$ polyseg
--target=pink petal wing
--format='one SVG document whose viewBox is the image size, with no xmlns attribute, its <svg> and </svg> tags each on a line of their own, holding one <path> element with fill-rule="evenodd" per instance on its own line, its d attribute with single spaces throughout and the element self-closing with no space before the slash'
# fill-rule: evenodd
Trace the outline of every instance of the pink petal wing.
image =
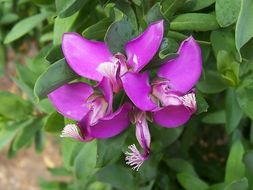
<svg viewBox="0 0 253 190">
<path fill-rule="evenodd" d="M 109 138 L 117 135 L 124 131 L 129 125 L 130 124 L 129 113 L 132 108 L 132 105 L 129 103 L 124 103 L 117 111 L 110 115 L 101 119 L 94 125 L 90 127 L 90 135 L 95 138 Z"/>
<path fill-rule="evenodd" d="M 76 120 L 81 120 L 88 111 L 88 110 L 85 104 L 85 100 L 93 93 L 93 91 L 92 87 L 91 87 L 85 83 L 81 82 L 75 82 L 77 83 L 66 84 L 60 87 L 49 94 L 48 97 L 51 102 L 57 110 L 60 113 L 64 116 L 71 119 Z"/>
<path fill-rule="evenodd" d="M 180 105 L 182 106 L 168 106 L 158 111 L 152 113 L 154 121 L 154 122 L 162 126 L 162 127 L 171 128 L 177 127 L 184 124 L 190 119 L 191 113 L 184 105 Z"/>
<path fill-rule="evenodd" d="M 162 66 L 157 73 L 159 77 L 165 78 L 169 80 L 170 82 L 170 87 L 174 90 L 181 91 L 179 92 L 185 93 L 192 89 L 197 82 L 200 76 L 202 71 L 202 67 L 201 50 L 199 46 L 192 36 L 182 42 L 178 52 L 179 56 L 178 57 L 174 59 L 169 61 Z"/>
<path fill-rule="evenodd" d="M 126 93 L 133 103 L 140 109 L 144 111 L 149 111 L 154 109 L 158 107 L 157 106 L 151 99 L 151 87 L 149 83 L 149 79 L 148 72 L 141 73 L 141 74 L 130 72 L 128 72 L 121 78 L 122 80 L 123 87 Z"/>
<path fill-rule="evenodd" d="M 67 62 L 72 69 L 78 74 L 83 77 L 98 81 L 100 81 L 101 80 L 103 76 L 97 70 L 98 66 L 102 63 L 106 62 L 110 62 L 112 59 L 112 55 L 104 42 L 100 42 L 96 41 L 88 40 L 76 33 L 66 33 L 63 35 L 62 44 L 62 49 Z"/>
<path fill-rule="evenodd" d="M 158 50 L 160 46 L 163 36 L 164 27 L 163 24 L 163 20 L 159 21 L 151 24 L 141 35 L 134 39 L 130 41 L 126 44 L 125 49 L 128 58 L 128 62 L 129 66 L 133 67 L 134 71 L 138 72 L 151 60 Z"/>
</svg>

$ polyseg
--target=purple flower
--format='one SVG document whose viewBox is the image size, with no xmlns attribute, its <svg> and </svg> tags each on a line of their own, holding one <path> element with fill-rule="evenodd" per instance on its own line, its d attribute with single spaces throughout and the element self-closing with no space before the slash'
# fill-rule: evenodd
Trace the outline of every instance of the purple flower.
<svg viewBox="0 0 253 190">
<path fill-rule="evenodd" d="M 156 123 L 163 127 L 171 128 L 180 126 L 187 122 L 191 116 L 197 109 L 196 104 L 194 87 L 198 80 L 201 74 L 202 68 L 201 53 L 200 48 L 193 38 L 194 37 L 190 37 L 184 41 L 183 41 L 178 51 L 179 57 L 164 63 L 158 70 L 157 73 L 158 77 L 154 79 L 150 86 L 148 72 L 141 73 L 129 72 L 125 73 L 121 78 L 124 90 L 128 96 L 138 109 L 141 114 L 137 114 L 136 125 L 136 135 L 139 142 L 144 151 L 141 155 L 134 145 L 132 145 L 128 148 L 132 151 L 126 153 L 127 157 L 127 164 L 134 166 L 134 169 L 138 169 L 145 159 L 147 159 L 150 147 L 150 136 L 148 130 L 146 119 L 147 113 L 151 113 L 151 118 Z"/>
<path fill-rule="evenodd" d="M 130 151 L 126 153 L 126 163 L 138 170 L 145 160 L 149 158 L 151 137 L 149 130 L 147 119 L 155 122 L 164 127 L 177 127 L 187 122 L 191 116 L 196 110 L 196 104 L 194 86 L 201 75 L 202 65 L 200 48 L 193 38 L 191 37 L 182 42 L 178 52 L 179 56 L 172 60 L 166 62 L 158 69 L 156 78 L 149 84 L 149 72 L 140 73 L 141 69 L 153 58 L 160 46 L 163 36 L 163 21 L 159 21 L 152 24 L 138 37 L 126 43 L 125 48 L 126 56 L 119 53 L 112 55 L 105 43 L 85 39 L 77 33 L 65 33 L 62 42 L 62 50 L 69 66 L 78 74 L 83 77 L 93 80 L 98 81 L 95 92 L 89 85 L 81 82 L 77 82 L 65 85 L 61 87 L 49 94 L 49 98 L 58 111 L 66 117 L 78 121 L 78 123 L 68 125 L 63 129 L 62 137 L 71 137 L 81 141 L 89 141 L 95 138 L 108 138 L 118 134 L 128 127 L 130 121 L 135 125 L 136 133 L 136 137 L 143 151 L 141 154 L 134 144 L 129 146 Z M 135 106 L 129 103 L 125 103 L 114 112 L 112 111 L 113 96 L 113 92 L 117 93 L 122 87 L 129 98 Z"/>
<path fill-rule="evenodd" d="M 65 127 L 62 133 L 61 137 L 69 137 L 74 138 L 81 141 L 89 141 L 95 138 L 108 138 L 117 135 L 127 128 L 130 122 L 128 114 L 132 107 L 131 103 L 124 103 L 117 111 L 113 112 L 112 109 L 112 104 L 113 96 L 112 87 L 110 82 L 107 78 L 103 78 L 100 83 L 96 86 L 97 90 L 95 91 L 90 86 L 85 83 L 81 82 L 77 82 L 69 84 L 66 84 L 49 94 L 48 97 L 54 106 L 58 111 L 60 113 L 66 117 L 78 121 L 78 124 L 70 124 Z"/>
<path fill-rule="evenodd" d="M 161 20 L 150 25 L 141 35 L 125 44 L 126 57 L 122 54 L 118 53 L 114 55 L 112 55 L 105 43 L 96 41 L 88 40 L 76 33 L 65 33 L 63 37 L 62 44 L 62 49 L 67 62 L 72 69 L 78 74 L 83 77 L 97 81 L 101 81 L 102 77 L 107 77 L 111 81 L 113 88 L 113 92 L 118 92 L 122 86 L 121 81 L 121 77 L 128 71 L 139 72 L 153 57 L 157 51 L 159 47 L 163 37 L 163 21 Z"/>
</svg>

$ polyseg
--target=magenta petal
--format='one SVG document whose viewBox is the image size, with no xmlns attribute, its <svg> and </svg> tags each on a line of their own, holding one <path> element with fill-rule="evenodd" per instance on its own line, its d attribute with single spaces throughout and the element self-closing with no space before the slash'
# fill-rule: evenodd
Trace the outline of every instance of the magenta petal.
<svg viewBox="0 0 253 190">
<path fill-rule="evenodd" d="M 128 103 L 124 103 L 117 111 L 110 115 L 101 119 L 94 125 L 90 127 L 90 135 L 95 138 L 109 138 L 115 136 L 119 134 L 127 128 L 130 123 L 129 116 L 129 112 L 132 108 L 132 105 Z"/>
<path fill-rule="evenodd" d="M 158 107 L 157 106 L 151 99 L 151 87 L 149 83 L 149 79 L 148 72 L 141 73 L 141 74 L 130 72 L 129 72 L 122 76 L 121 78 L 124 90 L 133 103 L 140 109 L 144 111 L 149 111 L 154 109 Z"/>
<path fill-rule="evenodd" d="M 103 77 L 103 78 L 97 86 L 102 92 L 104 96 L 107 103 L 108 103 L 108 107 L 107 112 L 108 114 L 112 112 L 113 96 L 113 92 L 112 85 L 109 79 L 105 77 Z"/>
<path fill-rule="evenodd" d="M 175 59 L 169 61 L 162 66 L 157 73 L 159 77 L 165 78 L 169 80 L 170 82 L 170 87 L 174 90 L 181 91 L 179 92 L 185 93 L 192 89 L 193 87 L 197 82 L 201 74 L 202 68 L 201 51 L 199 46 L 193 37 L 189 37 L 189 38 L 183 41 L 178 51 L 179 56 Z"/>
<path fill-rule="evenodd" d="M 60 113 L 66 117 L 75 120 L 81 120 L 88 111 L 88 110 L 85 104 L 85 100 L 93 93 L 93 89 L 88 85 L 86 83 L 80 82 L 75 82 L 77 83 L 66 84 L 60 87 L 49 94 L 48 97 L 51 102 L 58 111 Z"/>
<path fill-rule="evenodd" d="M 163 36 L 164 27 L 163 24 L 163 20 L 159 21 L 151 24 L 141 35 L 134 39 L 130 41 L 126 44 L 125 49 L 127 55 L 128 61 L 129 66 L 133 67 L 135 72 L 139 72 L 153 57 L 156 53 L 160 46 Z"/>
<path fill-rule="evenodd" d="M 72 69 L 78 74 L 83 77 L 98 81 L 100 81 L 101 80 L 103 76 L 97 70 L 97 68 L 101 63 L 106 62 L 110 62 L 112 59 L 112 55 L 107 47 L 104 42 L 101 42 L 88 40 L 76 33 L 66 33 L 63 35 L 62 44 L 62 49 L 67 62 Z"/>
<path fill-rule="evenodd" d="M 153 116 L 154 122 L 162 126 L 162 127 L 171 128 L 177 127 L 184 124 L 185 123 L 190 119 L 191 113 L 186 107 L 182 105 L 183 106 L 169 106 L 161 109 L 161 110 L 154 112 L 153 111 Z"/>
</svg>

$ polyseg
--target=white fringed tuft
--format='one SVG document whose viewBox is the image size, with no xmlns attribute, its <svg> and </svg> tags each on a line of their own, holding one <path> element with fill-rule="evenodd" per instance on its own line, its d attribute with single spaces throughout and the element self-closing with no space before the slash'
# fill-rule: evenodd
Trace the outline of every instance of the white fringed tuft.
<svg viewBox="0 0 253 190">
<path fill-rule="evenodd" d="M 67 137 L 74 138 L 74 139 L 82 141 L 83 139 L 80 135 L 78 130 L 78 126 L 74 124 L 69 124 L 67 125 L 66 125 L 62 131 L 62 135 L 61 133 L 60 137 Z"/>
<path fill-rule="evenodd" d="M 138 171 L 141 166 L 144 162 L 146 160 L 136 147 L 135 144 L 133 144 L 127 147 L 130 149 L 130 152 L 125 152 L 126 158 L 125 157 L 126 163 L 127 164 L 133 168 L 131 169 Z"/>
<path fill-rule="evenodd" d="M 187 107 L 191 109 L 192 111 L 196 111 L 197 107 L 196 102 L 196 98 L 194 93 L 190 93 L 185 95 L 182 97 L 183 104 Z"/>
</svg>

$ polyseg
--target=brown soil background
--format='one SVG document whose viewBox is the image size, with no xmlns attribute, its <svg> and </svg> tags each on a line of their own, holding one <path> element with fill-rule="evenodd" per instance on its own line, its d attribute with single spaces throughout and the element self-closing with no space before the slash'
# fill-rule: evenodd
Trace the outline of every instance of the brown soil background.
<svg viewBox="0 0 253 190">
<path fill-rule="evenodd" d="M 52 180 L 52 176 L 50 174 L 47 170 L 47 168 L 52 168 L 61 165 L 61 160 L 59 154 L 57 145 L 52 144 L 52 140 L 47 142 L 47 146 L 42 154 L 37 154 L 32 147 L 26 150 L 22 150 L 18 152 L 16 156 L 12 159 L 8 160 L 7 155 L 7 147 L 2 151 L 0 157 L 0 190 L 39 190 L 38 179 L 41 177 L 48 180 Z"/>
<path fill-rule="evenodd" d="M 40 154 L 36 153 L 33 146 L 32 148 L 20 150 L 15 157 L 9 160 L 7 157 L 8 146 L 3 149 L 0 153 L 0 190 L 39 190 L 38 179 L 41 177 L 45 179 L 53 179 L 49 172 L 48 173 L 47 168 L 51 168 L 56 167 L 61 165 L 61 161 L 58 144 L 55 141 L 55 137 L 49 136 L 46 141 L 45 150 Z M 18 89 L 16 85 L 11 81 L 10 76 L 15 76 L 15 66 L 14 62 L 17 58 L 22 60 L 22 56 L 26 56 L 33 57 L 37 52 L 36 44 L 32 43 L 20 48 L 25 48 L 25 52 L 21 54 L 22 53 L 16 53 L 10 48 L 8 48 L 5 66 L 5 76 L 0 77 L 0 90 L 8 91 L 13 93 L 17 93 Z"/>
</svg>

